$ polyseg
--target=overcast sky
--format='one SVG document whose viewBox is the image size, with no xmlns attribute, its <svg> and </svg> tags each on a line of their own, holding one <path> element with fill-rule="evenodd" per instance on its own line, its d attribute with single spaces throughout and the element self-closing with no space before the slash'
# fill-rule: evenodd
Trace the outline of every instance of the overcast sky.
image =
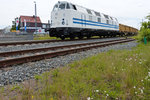
<svg viewBox="0 0 150 100">
<path fill-rule="evenodd" d="M 114 17 L 118 18 L 118 19 L 120 23 L 135 27 L 135 28 L 139 28 L 140 26 L 140 21 L 141 23 L 143 18 L 144 19 L 149 13 L 150 15 L 150 0 L 64 0 L 75 4 L 80 5 L 87 8 L 92 9 L 96 11 L 110 15 Z M 38 2 L 37 3 L 37 12 L 38 16 L 40 16 L 42 22 L 44 23 L 48 22 L 49 19 L 50 21 L 50 15 L 54 5 L 59 1 L 57 0 L 0 0 L 0 28 L 3 28 L 9 25 L 12 25 L 12 19 L 13 21 L 15 17 L 19 17 L 21 15 L 26 15 L 30 16 L 34 15 L 34 1 Z M 60 1 L 62 0 L 58 0 Z"/>
</svg>

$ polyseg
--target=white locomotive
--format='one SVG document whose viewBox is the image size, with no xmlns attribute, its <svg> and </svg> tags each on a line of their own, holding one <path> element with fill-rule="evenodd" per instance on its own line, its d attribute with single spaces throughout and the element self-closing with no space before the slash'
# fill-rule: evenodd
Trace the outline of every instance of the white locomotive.
<svg viewBox="0 0 150 100">
<path fill-rule="evenodd" d="M 93 10 L 88 9 L 84 7 L 80 6 L 64 1 L 58 1 L 57 5 L 56 3 L 55 5 L 52 12 L 51 13 L 51 27 L 49 31 L 49 33 L 51 37 L 59 37 L 63 40 L 68 37 L 69 37 L 73 40 L 76 36 L 77 37 L 81 39 L 84 37 L 90 38 L 92 36 L 104 36 L 102 37 L 109 36 L 113 36 L 120 35 L 119 30 L 119 24 L 116 18 L 110 16 Z"/>
</svg>

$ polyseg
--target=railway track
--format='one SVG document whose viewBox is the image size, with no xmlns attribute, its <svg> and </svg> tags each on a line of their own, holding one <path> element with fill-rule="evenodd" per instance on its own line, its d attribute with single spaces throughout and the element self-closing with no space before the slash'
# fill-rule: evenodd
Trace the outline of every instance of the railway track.
<svg viewBox="0 0 150 100">
<path fill-rule="evenodd" d="M 69 40 L 71 39 L 65 40 L 39 40 L 27 41 L 13 42 L 0 42 L 0 46 L 8 46 L 21 45 L 30 44 L 28 45 L 33 44 L 46 43 L 57 42 L 61 42 L 74 41 L 78 41 L 87 40 L 96 39 L 100 39 L 98 38 L 92 38 L 88 39 L 84 38 L 86 39 L 79 39 Z"/>
<path fill-rule="evenodd" d="M 36 40 L 34 41 L 28 41 L 14 42 L 10 42 L 0 43 L 0 46 L 6 46 L 15 45 L 19 45 L 32 44 L 44 43 L 57 42 L 61 42 L 61 40 L 37 40 L 39 41 Z M 68 41 L 70 40 L 65 40 Z"/>
<path fill-rule="evenodd" d="M 19 45 L 32 44 L 44 43 L 57 42 L 63 42 L 72 41 L 76 41 L 81 40 L 79 41 L 84 40 L 90 40 L 88 39 L 77 39 L 71 40 L 67 39 L 69 40 L 39 40 L 27 41 L 13 42 L 7 42 L 3 43 L 5 42 L 1 43 L 0 42 L 0 46 L 6 46 L 15 45 Z M 93 39 L 99 39 L 97 38 L 90 38 Z"/>
<path fill-rule="evenodd" d="M 48 58 L 50 58 L 63 55 L 69 54 L 82 51 L 92 49 L 92 48 L 103 47 L 110 45 L 112 45 L 122 43 L 133 41 L 135 40 L 133 39 L 116 39 L 118 40 L 113 40 L 97 42 L 85 43 L 74 44 L 70 45 L 58 46 L 43 48 L 32 49 L 26 50 L 14 51 L 10 52 L 6 52 L 0 53 L 0 57 L 9 57 L 9 58 L 1 60 L 0 61 L 0 68 L 4 68 L 10 66 L 20 64 L 29 62 L 36 61 Z M 14 57 L 11 57 L 17 55 L 23 55 L 18 57 L 12 58 Z M 28 54 L 26 57 L 25 54 Z"/>
</svg>

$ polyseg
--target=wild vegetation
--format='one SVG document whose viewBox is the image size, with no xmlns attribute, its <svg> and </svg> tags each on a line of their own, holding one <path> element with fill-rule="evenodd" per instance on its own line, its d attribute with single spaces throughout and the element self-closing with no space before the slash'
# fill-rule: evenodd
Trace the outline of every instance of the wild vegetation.
<svg viewBox="0 0 150 100">
<path fill-rule="evenodd" d="M 138 46 L 130 50 L 116 50 L 118 51 L 113 50 L 106 52 L 101 53 L 97 55 L 83 59 L 84 60 L 77 61 L 64 67 L 54 69 L 48 72 L 46 72 L 41 75 L 36 75 L 34 79 L 24 82 L 19 85 L 12 85 L 5 87 L 0 87 L 0 100 L 5 100 L 7 97 L 10 100 L 149 100 L 150 96 L 150 52 L 149 54 L 150 46 L 150 42 L 146 45 L 141 42 Z M 150 16 L 148 16 L 148 22 L 143 22 L 141 28 L 139 32 L 138 39 L 143 40 L 144 36 L 150 41 Z"/>
<path fill-rule="evenodd" d="M 145 45 L 141 43 L 139 46 L 131 50 L 123 50 L 117 51 L 111 50 L 111 51 L 98 54 L 98 55 L 83 59 L 84 60 L 73 62 L 75 63 L 70 64 L 65 67 L 58 68 L 45 73 L 41 75 L 36 75 L 35 80 L 29 81 L 18 86 L 13 86 L 8 89 L 1 88 L 0 98 L 4 98 L 7 95 L 11 95 L 12 92 L 16 92 L 17 96 L 10 96 L 11 100 L 15 100 L 19 98 L 18 100 L 74 100 L 148 100 L 150 97 L 150 55 L 149 51 L 150 47 L 150 44 Z"/>
<path fill-rule="evenodd" d="M 50 37 L 49 34 L 37 34 L 39 35 L 34 35 L 34 40 L 45 40 L 58 39 L 55 37 Z"/>
<path fill-rule="evenodd" d="M 50 37 L 49 34 L 37 34 L 39 35 L 34 35 L 34 40 L 52 40 L 50 39 L 62 40 L 60 38 L 54 37 Z M 99 36 L 94 36 L 91 38 L 99 38 Z M 66 40 L 71 38 L 65 38 Z M 77 37 L 74 39 L 79 39 Z M 87 39 L 85 36 L 84 39 Z"/>
<path fill-rule="evenodd" d="M 141 41 L 145 40 L 144 39 L 144 36 L 149 42 L 150 38 L 150 15 L 149 15 L 145 18 L 149 21 L 145 21 L 141 23 L 141 27 L 138 35 L 137 38 L 138 39 Z"/>
</svg>

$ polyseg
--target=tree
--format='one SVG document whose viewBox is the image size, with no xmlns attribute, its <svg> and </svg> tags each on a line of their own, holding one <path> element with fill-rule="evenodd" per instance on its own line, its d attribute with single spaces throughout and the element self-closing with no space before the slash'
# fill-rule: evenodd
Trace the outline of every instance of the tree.
<svg viewBox="0 0 150 100">
<path fill-rule="evenodd" d="M 147 40 L 150 40 L 150 15 L 147 15 L 149 16 L 145 16 L 147 17 L 145 18 L 149 20 L 141 23 L 141 27 L 139 33 L 140 40 L 144 41 L 143 40 L 143 39 L 145 36 Z"/>
<path fill-rule="evenodd" d="M 150 15 L 146 16 L 146 20 L 147 18 L 150 22 Z"/>
<path fill-rule="evenodd" d="M 147 21 L 143 22 L 142 23 L 140 31 L 142 29 L 146 29 L 150 28 L 150 21 L 146 22 Z"/>
<path fill-rule="evenodd" d="M 12 26 L 11 30 L 16 30 L 16 19 L 18 19 L 18 18 L 17 16 L 14 20 L 13 22 L 12 20 Z M 19 31 L 20 28 L 20 24 L 19 22 L 18 29 Z"/>
</svg>

